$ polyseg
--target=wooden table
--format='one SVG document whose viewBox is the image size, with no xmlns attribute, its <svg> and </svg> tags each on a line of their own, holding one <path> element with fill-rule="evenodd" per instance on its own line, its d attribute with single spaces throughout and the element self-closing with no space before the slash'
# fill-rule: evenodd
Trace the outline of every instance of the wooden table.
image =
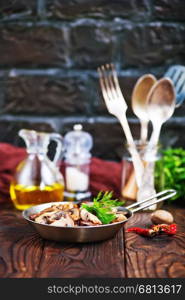
<svg viewBox="0 0 185 300">
<path fill-rule="evenodd" d="M 171 237 L 167 236 L 163 236 L 152 238 L 141 237 L 136 234 L 125 232 L 125 229 L 132 226 L 144 226 L 150 224 L 150 213 L 138 213 L 132 218 L 125 225 L 113 239 L 98 243 L 84 244 L 77 244 L 57 243 L 48 241 L 41 239 L 31 226 L 22 218 L 21 213 L 6 205 L 0 205 L 0 277 L 18 278 L 23 277 L 59 277 L 63 278 L 82 277 L 131 277 L 142 278 L 185 277 L 185 208 L 168 207 L 168 210 L 173 212 L 175 220 L 179 227 L 178 235 Z"/>
</svg>

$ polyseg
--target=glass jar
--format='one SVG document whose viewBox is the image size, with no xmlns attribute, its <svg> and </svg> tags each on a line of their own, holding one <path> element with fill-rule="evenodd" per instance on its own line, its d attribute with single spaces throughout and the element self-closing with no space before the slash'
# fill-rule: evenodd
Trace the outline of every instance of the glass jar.
<svg viewBox="0 0 185 300">
<path fill-rule="evenodd" d="M 155 163 L 160 160 L 161 156 L 159 150 L 159 145 L 147 151 L 148 143 L 144 144 L 141 144 L 140 141 L 135 141 L 136 147 L 138 151 L 143 162 L 145 168 L 145 172 L 147 172 L 147 166 L 148 170 L 153 169 L 152 176 L 148 173 L 146 178 L 144 183 L 144 174 L 142 178 L 143 190 L 141 188 L 142 196 L 140 196 L 136 182 L 135 173 L 129 149 L 129 145 L 126 145 L 122 160 L 122 166 L 121 189 L 121 197 L 128 202 L 135 201 L 140 201 L 146 198 L 154 193 L 156 189 L 158 193 L 160 188 L 159 184 L 156 185 L 155 167 Z M 153 190 L 147 190 L 149 186 L 153 187 Z M 154 210 L 156 207 L 154 208 L 150 207 L 151 210 Z M 159 183 L 160 179 L 158 178 L 157 182 Z M 158 176 L 159 178 L 159 173 Z M 146 189 L 146 193 L 145 192 Z"/>
</svg>

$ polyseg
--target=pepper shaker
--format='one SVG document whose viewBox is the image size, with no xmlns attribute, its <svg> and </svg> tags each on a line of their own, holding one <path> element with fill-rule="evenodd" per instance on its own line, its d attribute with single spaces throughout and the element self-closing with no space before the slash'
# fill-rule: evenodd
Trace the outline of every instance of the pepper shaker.
<svg viewBox="0 0 185 300">
<path fill-rule="evenodd" d="M 66 200 L 75 200 L 80 201 L 88 198 L 92 195 L 89 190 L 89 179 L 90 169 L 91 155 L 90 151 L 93 145 L 93 141 L 92 136 L 88 133 L 82 130 L 83 129 L 81 124 L 77 124 L 73 126 L 73 130 L 67 133 L 64 137 L 65 155 L 64 153 L 65 176 L 65 190 L 64 195 Z"/>
</svg>

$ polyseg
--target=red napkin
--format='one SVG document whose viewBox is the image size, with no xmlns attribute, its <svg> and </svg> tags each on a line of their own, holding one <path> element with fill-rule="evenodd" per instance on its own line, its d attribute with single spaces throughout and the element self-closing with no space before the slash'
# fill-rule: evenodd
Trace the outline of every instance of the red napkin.
<svg viewBox="0 0 185 300">
<path fill-rule="evenodd" d="M 106 161 L 98 158 L 92 158 L 91 166 L 90 181 L 90 189 L 95 196 L 99 191 L 113 191 L 115 197 L 119 197 L 120 193 L 121 175 L 121 163 L 113 162 Z M 9 188 L 10 182 L 15 171 L 15 169 L 19 162 L 26 157 L 26 150 L 23 148 L 16 147 L 12 145 L 4 143 L 0 143 L 0 202 L 4 202 L 9 200 Z"/>
<path fill-rule="evenodd" d="M 121 176 L 121 163 L 107 161 L 97 158 L 92 158 L 91 168 L 90 177 L 90 189 L 93 195 L 96 195 L 98 191 L 113 191 L 115 197 L 119 197 L 120 196 Z"/>
<path fill-rule="evenodd" d="M 25 158 L 26 154 L 26 152 L 24 148 L 20 148 L 4 143 L 0 143 L 0 202 L 3 202 L 9 199 L 9 185 L 13 175 L 15 171 L 15 169 L 18 163 Z"/>
</svg>

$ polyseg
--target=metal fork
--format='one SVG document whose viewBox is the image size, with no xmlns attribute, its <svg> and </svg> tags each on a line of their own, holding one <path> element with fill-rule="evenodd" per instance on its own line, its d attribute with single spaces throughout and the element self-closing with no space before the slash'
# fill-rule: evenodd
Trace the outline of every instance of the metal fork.
<svg viewBox="0 0 185 300">
<path fill-rule="evenodd" d="M 185 66 L 179 65 L 173 65 L 168 69 L 164 75 L 164 77 L 169 77 L 173 82 L 175 87 L 176 93 L 176 107 L 178 107 L 182 105 L 185 100 Z"/>
<path fill-rule="evenodd" d="M 138 187 L 141 185 L 141 181 L 144 169 L 140 156 L 137 150 L 130 130 L 126 116 L 127 106 L 119 85 L 117 74 L 115 68 L 113 64 L 106 64 L 98 68 L 100 84 L 104 100 L 107 108 L 110 114 L 114 115 L 119 121 L 124 131 L 129 146 L 130 153 L 132 157 L 134 168 L 135 170 L 136 180 Z"/>
</svg>

